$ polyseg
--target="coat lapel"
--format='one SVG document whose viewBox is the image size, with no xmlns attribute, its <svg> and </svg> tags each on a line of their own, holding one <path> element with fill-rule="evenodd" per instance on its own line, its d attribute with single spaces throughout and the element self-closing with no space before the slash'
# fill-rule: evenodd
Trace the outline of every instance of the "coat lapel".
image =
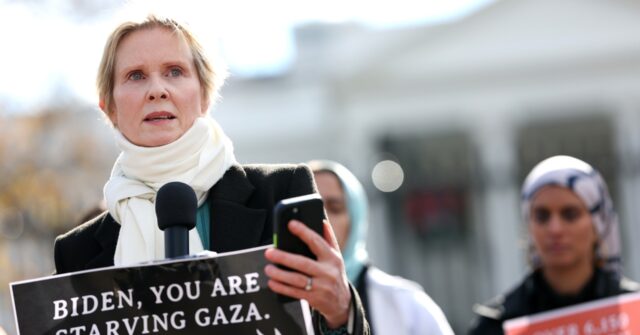
<svg viewBox="0 0 640 335">
<path fill-rule="evenodd" d="M 224 252 L 244 249 L 259 246 L 265 229 L 266 215 L 266 210 L 246 207 L 246 203 L 253 192 L 254 187 L 248 179 L 245 170 L 239 165 L 233 165 L 210 191 L 209 198 L 211 225 L 211 233 L 210 238 L 212 251 Z"/>
<path fill-rule="evenodd" d="M 120 225 L 106 212 L 94 219 L 99 221 L 99 226 L 94 233 L 94 237 L 98 242 L 103 250 L 99 253 L 85 265 L 87 269 L 109 266 L 113 266 L 113 260 L 118 237 L 119 235 Z"/>
</svg>

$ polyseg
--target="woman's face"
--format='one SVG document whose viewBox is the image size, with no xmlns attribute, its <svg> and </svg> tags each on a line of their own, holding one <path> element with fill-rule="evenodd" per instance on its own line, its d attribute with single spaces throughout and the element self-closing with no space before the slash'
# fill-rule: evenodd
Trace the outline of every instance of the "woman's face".
<svg viewBox="0 0 640 335">
<path fill-rule="evenodd" d="M 316 172 L 314 177 L 318 190 L 323 200 L 324 204 L 330 223 L 338 241 L 339 247 L 343 250 L 348 239 L 350 230 L 350 220 L 346 202 L 345 194 L 341 185 L 338 179 L 333 173 L 327 172 Z"/>
<path fill-rule="evenodd" d="M 174 141 L 187 131 L 198 117 L 207 113 L 208 101 L 203 100 L 203 94 L 189 47 L 183 39 L 165 28 L 156 27 L 132 32 L 123 39 L 117 49 L 114 78 L 113 107 L 109 114 L 111 121 L 130 142 L 139 146 L 152 147 L 165 145 Z"/>
<path fill-rule="evenodd" d="M 574 192 L 567 188 L 558 186 L 545 186 L 536 193 L 532 200 L 529 221 L 529 228 L 535 248 L 541 258 L 542 266 L 551 269 L 566 269 L 578 266 L 592 266 L 594 259 L 594 246 L 597 241 L 597 237 L 591 216 L 584 203 Z"/>
</svg>

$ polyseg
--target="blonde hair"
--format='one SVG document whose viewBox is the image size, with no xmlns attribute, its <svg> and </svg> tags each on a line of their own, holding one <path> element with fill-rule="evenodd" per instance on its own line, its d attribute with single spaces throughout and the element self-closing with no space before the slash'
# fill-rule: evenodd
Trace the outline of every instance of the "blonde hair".
<svg viewBox="0 0 640 335">
<path fill-rule="evenodd" d="M 161 18 L 154 15 L 150 15 L 140 22 L 129 21 L 121 24 L 112 32 L 107 40 L 99 67 L 96 84 L 103 111 L 108 115 L 111 111 L 113 100 L 113 95 L 116 59 L 117 48 L 124 38 L 130 34 L 136 31 L 158 27 L 168 29 L 176 33 L 186 42 L 190 49 L 193 59 L 194 64 L 203 93 L 203 97 L 205 101 L 214 102 L 218 97 L 218 93 L 219 89 L 223 84 L 226 77 L 226 72 L 223 66 L 219 65 L 215 68 L 205 54 L 203 48 L 191 31 L 175 20 L 168 18 Z"/>
</svg>

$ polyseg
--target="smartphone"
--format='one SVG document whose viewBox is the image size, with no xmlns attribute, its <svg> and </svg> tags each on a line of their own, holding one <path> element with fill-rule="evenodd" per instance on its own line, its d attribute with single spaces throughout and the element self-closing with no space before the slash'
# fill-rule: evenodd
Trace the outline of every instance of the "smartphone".
<svg viewBox="0 0 640 335">
<path fill-rule="evenodd" d="M 278 202 L 274 208 L 273 215 L 274 233 L 273 240 L 274 246 L 279 249 L 289 252 L 299 254 L 316 260 L 316 257 L 301 239 L 291 233 L 287 227 L 290 220 L 297 220 L 302 222 L 311 229 L 323 237 L 323 221 L 325 217 L 324 211 L 323 202 L 319 194 L 314 193 L 306 195 L 285 199 Z"/>
</svg>

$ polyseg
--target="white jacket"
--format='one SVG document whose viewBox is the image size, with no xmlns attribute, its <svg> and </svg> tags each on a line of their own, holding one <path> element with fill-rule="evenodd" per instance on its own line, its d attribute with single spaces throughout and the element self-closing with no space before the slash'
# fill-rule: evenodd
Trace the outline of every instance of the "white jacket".
<svg viewBox="0 0 640 335">
<path fill-rule="evenodd" d="M 427 295 L 419 284 L 397 276 L 390 275 L 377 268 L 370 266 L 366 274 L 366 282 L 369 310 L 370 315 L 368 319 L 377 335 L 384 335 L 388 334 L 397 335 L 454 335 L 453 331 L 440 307 Z"/>
</svg>

